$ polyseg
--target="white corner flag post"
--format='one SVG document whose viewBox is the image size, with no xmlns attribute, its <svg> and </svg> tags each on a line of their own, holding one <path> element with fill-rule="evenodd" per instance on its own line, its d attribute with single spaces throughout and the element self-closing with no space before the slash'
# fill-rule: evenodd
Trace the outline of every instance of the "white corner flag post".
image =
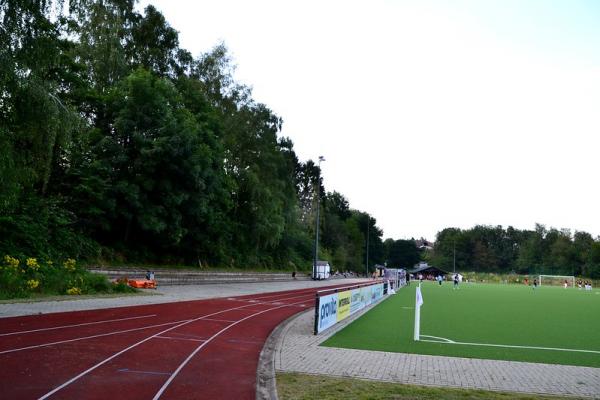
<svg viewBox="0 0 600 400">
<path fill-rule="evenodd" d="M 414 328 L 414 340 L 419 342 L 420 338 L 420 308 L 423 304 L 423 300 L 421 292 L 421 283 L 419 283 L 419 285 L 416 289 L 415 311 Z"/>
</svg>

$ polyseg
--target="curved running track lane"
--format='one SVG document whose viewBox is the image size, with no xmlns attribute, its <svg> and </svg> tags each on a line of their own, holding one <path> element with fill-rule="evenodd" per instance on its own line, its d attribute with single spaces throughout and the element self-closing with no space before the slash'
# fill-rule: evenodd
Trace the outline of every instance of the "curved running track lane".
<svg viewBox="0 0 600 400">
<path fill-rule="evenodd" d="M 258 358 L 268 335 L 281 322 L 292 315 L 314 306 L 315 292 L 326 288 L 306 289 L 226 298 L 96 310 L 0 319 L 0 398 L 9 399 L 254 399 Z"/>
</svg>

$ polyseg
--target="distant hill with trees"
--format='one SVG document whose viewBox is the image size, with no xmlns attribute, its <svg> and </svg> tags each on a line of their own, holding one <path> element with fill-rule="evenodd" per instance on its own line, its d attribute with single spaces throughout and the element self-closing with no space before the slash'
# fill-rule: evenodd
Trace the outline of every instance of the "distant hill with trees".
<svg viewBox="0 0 600 400">
<path fill-rule="evenodd" d="M 573 233 L 566 229 L 558 230 L 537 223 L 534 230 L 519 230 L 512 227 L 504 228 L 500 226 L 476 226 L 470 229 L 446 228 L 438 233 L 433 251 L 429 256 L 432 264 L 452 271 L 455 256 L 456 270 L 484 272 L 513 272 L 521 274 L 540 274 L 585 276 L 596 279 L 600 278 L 600 240 L 593 238 L 589 233 L 577 231 Z"/>
</svg>

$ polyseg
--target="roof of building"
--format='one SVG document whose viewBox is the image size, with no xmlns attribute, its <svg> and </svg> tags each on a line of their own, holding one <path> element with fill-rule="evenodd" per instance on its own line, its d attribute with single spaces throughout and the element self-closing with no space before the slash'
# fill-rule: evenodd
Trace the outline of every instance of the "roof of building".
<svg viewBox="0 0 600 400">
<path fill-rule="evenodd" d="M 423 238 L 415 240 L 415 245 L 420 249 L 429 249 L 429 250 L 433 249 L 434 245 L 434 243 L 430 242 Z"/>
<path fill-rule="evenodd" d="M 435 270 L 444 273 L 444 274 L 448 274 L 449 272 L 437 267 L 429 265 L 426 263 L 419 263 L 421 264 L 417 264 L 416 268 L 413 269 L 408 272 L 413 273 L 418 273 L 423 272 L 429 270 Z"/>
</svg>

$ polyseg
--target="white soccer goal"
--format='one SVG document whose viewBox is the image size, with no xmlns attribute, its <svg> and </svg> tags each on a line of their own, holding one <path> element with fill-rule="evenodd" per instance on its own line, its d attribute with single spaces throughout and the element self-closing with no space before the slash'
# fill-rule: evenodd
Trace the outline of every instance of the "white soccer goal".
<svg viewBox="0 0 600 400">
<path fill-rule="evenodd" d="M 545 285 L 550 286 L 562 286 L 566 280 L 571 287 L 575 288 L 575 277 L 573 276 L 546 275 L 539 275 L 539 286 Z"/>
</svg>

